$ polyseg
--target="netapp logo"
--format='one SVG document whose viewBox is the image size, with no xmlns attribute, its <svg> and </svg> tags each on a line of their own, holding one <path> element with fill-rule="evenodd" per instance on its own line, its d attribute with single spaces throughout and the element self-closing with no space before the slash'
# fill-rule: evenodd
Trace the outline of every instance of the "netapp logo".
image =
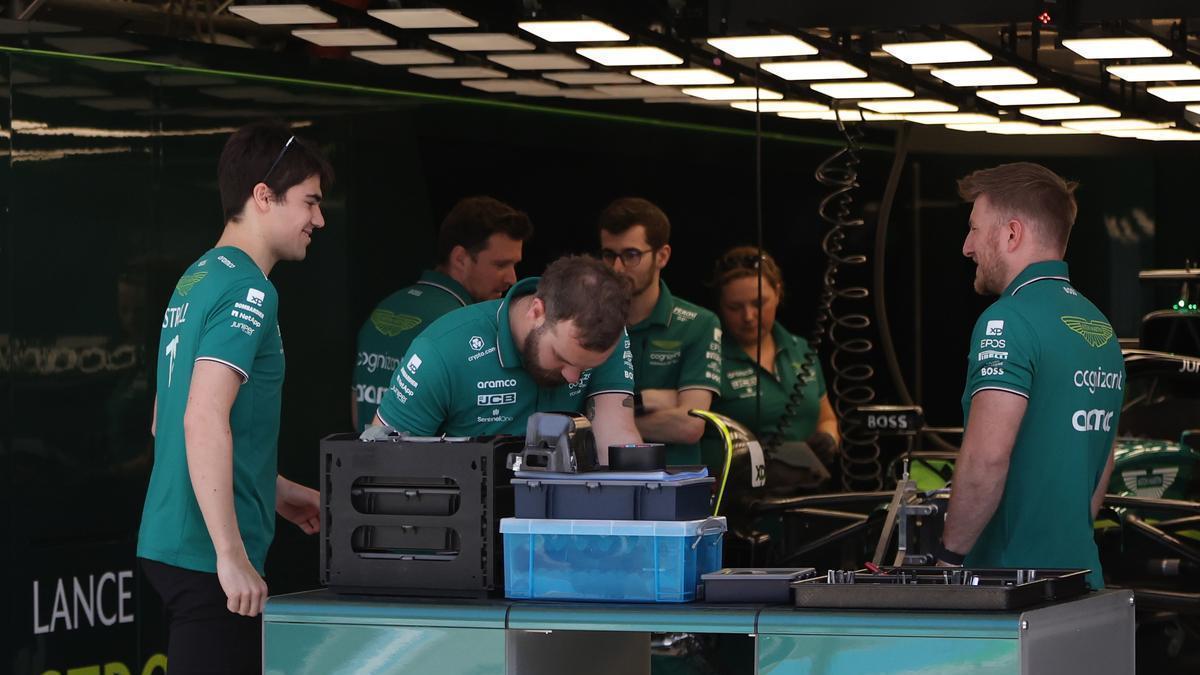
<svg viewBox="0 0 1200 675">
<path fill-rule="evenodd" d="M 498 388 L 505 387 L 513 387 L 517 386 L 517 381 L 514 379 L 502 379 L 500 380 L 490 380 L 477 382 L 477 388 L 480 389 Z"/>
<path fill-rule="evenodd" d="M 1113 373 L 1104 371 L 1100 369 L 1094 370 L 1078 370 L 1074 372 L 1073 381 L 1075 388 L 1087 388 L 1088 392 L 1094 394 L 1097 389 L 1107 389 L 1120 390 L 1122 386 L 1122 373 Z"/>
<path fill-rule="evenodd" d="M 516 392 L 504 392 L 502 393 L 493 393 L 481 394 L 477 396 L 477 405 L 480 406 L 488 407 L 512 404 L 517 402 L 517 396 Z"/>
<path fill-rule="evenodd" d="M 1093 409 L 1091 410 L 1078 410 L 1072 416 L 1072 425 L 1075 430 L 1080 432 L 1097 431 L 1102 431 L 1106 432 L 1111 431 L 1111 423 L 1114 412 L 1098 409 Z"/>
</svg>

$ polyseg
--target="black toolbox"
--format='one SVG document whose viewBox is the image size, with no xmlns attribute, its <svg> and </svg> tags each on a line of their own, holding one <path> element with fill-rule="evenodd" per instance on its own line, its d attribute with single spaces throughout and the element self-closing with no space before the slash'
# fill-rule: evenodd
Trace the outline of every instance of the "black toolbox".
<svg viewBox="0 0 1200 675">
<path fill-rule="evenodd" d="M 501 594 L 503 583 L 502 549 L 498 529 L 501 518 L 513 515 L 513 490 L 509 480 L 512 474 L 504 466 L 506 454 L 522 447 L 520 438 L 502 437 L 487 439 L 419 439 L 395 437 L 363 442 L 354 434 L 335 434 L 321 441 L 321 521 L 320 576 L 323 583 L 335 592 L 458 597 L 484 597 Z"/>
<path fill-rule="evenodd" d="M 711 515 L 712 476 L 679 480 L 605 480 L 581 474 L 579 478 L 512 478 L 516 518 L 686 521 L 703 519 Z"/>
</svg>

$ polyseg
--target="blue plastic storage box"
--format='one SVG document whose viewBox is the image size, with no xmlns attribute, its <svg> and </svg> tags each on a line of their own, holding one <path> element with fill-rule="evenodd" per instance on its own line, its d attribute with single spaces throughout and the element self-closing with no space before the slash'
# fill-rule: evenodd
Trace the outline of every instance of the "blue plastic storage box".
<svg viewBox="0 0 1200 675">
<path fill-rule="evenodd" d="M 727 527 L 724 516 L 690 521 L 570 520 L 506 518 L 501 520 L 500 528 L 504 542 L 505 593 L 508 598 L 636 602 L 687 602 L 697 599 L 702 575 L 722 568 L 722 540 Z"/>
</svg>

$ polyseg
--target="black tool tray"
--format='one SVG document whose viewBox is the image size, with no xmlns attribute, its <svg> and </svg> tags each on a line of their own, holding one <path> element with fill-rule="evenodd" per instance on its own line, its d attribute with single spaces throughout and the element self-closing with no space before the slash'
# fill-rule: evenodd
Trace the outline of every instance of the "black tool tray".
<svg viewBox="0 0 1200 675">
<path fill-rule="evenodd" d="M 705 592 L 705 602 L 787 604 L 791 599 L 791 584 L 796 581 L 809 578 L 816 574 L 815 568 L 725 568 L 702 576 Z"/>
<path fill-rule="evenodd" d="M 791 584 L 795 607 L 810 608 L 863 609 L 991 610 L 1012 610 L 1081 595 L 1089 590 L 1086 578 L 1089 570 L 1067 569 L 976 569 L 929 567 L 883 567 L 878 574 L 865 570 L 851 572 L 836 570 Z"/>
</svg>

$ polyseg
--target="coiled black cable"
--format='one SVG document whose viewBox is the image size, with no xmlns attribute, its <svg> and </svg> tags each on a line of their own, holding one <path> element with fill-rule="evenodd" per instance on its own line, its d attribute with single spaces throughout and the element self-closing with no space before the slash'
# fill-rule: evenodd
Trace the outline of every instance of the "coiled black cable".
<svg viewBox="0 0 1200 675">
<path fill-rule="evenodd" d="M 843 311 L 838 305 L 865 302 L 871 293 L 865 286 L 838 287 L 838 274 L 842 266 L 861 266 L 867 263 L 867 255 L 847 251 L 845 241 L 850 231 L 864 226 L 864 219 L 852 216 L 853 192 L 858 186 L 858 142 L 862 135 L 860 128 L 844 125 L 839 118 L 838 125 L 846 140 L 846 145 L 819 165 L 815 173 L 816 181 L 833 189 L 820 203 L 817 214 L 831 227 L 821 242 L 827 261 L 818 308 L 814 335 L 826 337 L 832 348 L 829 361 L 832 377 L 828 388 L 832 395 L 834 408 L 842 425 L 842 445 L 841 463 L 843 487 L 848 490 L 880 490 L 883 484 L 878 433 L 846 416 L 851 408 L 873 403 L 877 393 L 870 383 L 876 373 L 874 367 L 861 358 L 874 350 L 874 342 L 863 334 L 872 324 L 870 316 L 862 311 Z"/>
</svg>

